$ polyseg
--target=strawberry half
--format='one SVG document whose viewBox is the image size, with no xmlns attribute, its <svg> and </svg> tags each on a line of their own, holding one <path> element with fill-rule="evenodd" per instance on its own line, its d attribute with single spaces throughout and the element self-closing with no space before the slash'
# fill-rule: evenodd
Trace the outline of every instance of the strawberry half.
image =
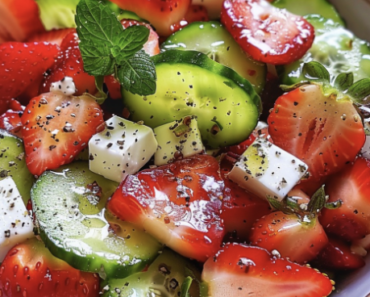
<svg viewBox="0 0 370 297">
<path fill-rule="evenodd" d="M 19 137 L 22 138 L 22 126 L 21 117 L 23 113 L 23 111 L 18 111 L 8 110 L 0 116 L 0 129 L 3 129 L 14 135 Z"/>
<path fill-rule="evenodd" d="M 55 92 L 43 94 L 31 100 L 27 106 L 22 117 L 23 130 L 22 131 L 25 148 L 27 165 L 31 173 L 38 176 L 48 169 L 55 169 L 62 165 L 72 162 L 74 157 L 86 147 L 91 136 L 98 132 L 98 128 L 104 123 L 102 111 L 96 101 L 89 96 L 83 96 L 79 97 L 67 96 L 59 91 Z"/>
<path fill-rule="evenodd" d="M 264 297 L 268 296 L 281 297 L 318 297 L 327 296 L 333 291 L 332 283 L 328 277 L 313 269 L 308 267 L 299 265 L 284 259 L 278 259 L 271 256 L 266 250 L 256 247 L 251 247 L 239 244 L 233 244 L 231 243 L 224 246 L 215 256 L 208 259 L 204 266 L 202 277 L 208 288 L 208 297 L 236 297 L 245 296 Z"/>
<path fill-rule="evenodd" d="M 39 9 L 36 1 L 32 0 L 1 0 L 0 3 L 0 43 L 8 41 L 24 41 L 29 36 L 35 33 L 44 32 L 45 30 L 39 16 Z"/>
<path fill-rule="evenodd" d="M 275 144 L 303 161 L 309 166 L 309 172 L 315 180 L 339 171 L 348 162 L 353 161 L 365 142 L 365 134 L 363 125 L 359 116 L 352 102 L 349 98 L 344 98 L 338 101 L 335 93 L 325 95 L 322 86 L 315 84 L 302 86 L 282 95 L 276 100 L 275 105 L 268 118 L 269 132 L 274 143 Z"/>
<path fill-rule="evenodd" d="M 224 184 L 219 174 L 219 164 L 215 158 L 205 155 L 199 155 L 156 168 L 144 170 L 135 175 L 128 176 L 121 184 L 108 203 L 108 209 L 119 218 L 132 223 L 144 229 L 158 240 L 182 255 L 203 262 L 215 253 L 220 247 L 224 233 L 222 221 L 220 217 L 221 201 L 223 193 Z"/>
<path fill-rule="evenodd" d="M 60 296 L 77 297 L 99 297 L 99 277 L 91 273 L 82 272 L 73 268 L 63 261 L 53 256 L 41 241 L 34 239 L 30 239 L 16 246 L 10 250 L 1 265 L 0 270 L 0 296 L 5 297 L 12 297 L 16 296 L 23 297 L 56 297 Z"/>
<path fill-rule="evenodd" d="M 264 0 L 225 0 L 221 12 L 221 21 L 233 37 L 243 49 L 247 53 L 255 60 L 276 65 L 290 63 L 302 57 L 312 45 L 314 38 L 314 27 L 302 17 L 290 13 L 286 10 L 276 8 L 268 2 Z"/>
</svg>

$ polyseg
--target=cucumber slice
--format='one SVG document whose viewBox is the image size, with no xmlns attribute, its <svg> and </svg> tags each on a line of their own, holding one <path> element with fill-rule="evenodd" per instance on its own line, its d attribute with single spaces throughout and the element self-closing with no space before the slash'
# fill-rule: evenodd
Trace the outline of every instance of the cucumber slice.
<svg viewBox="0 0 370 297">
<path fill-rule="evenodd" d="M 200 52 L 171 50 L 152 57 L 156 66 L 157 78 L 157 90 L 154 95 L 146 96 L 139 96 L 123 90 L 124 102 L 130 111 L 132 120 L 137 121 L 142 120 L 147 125 L 154 128 L 181 118 L 188 115 L 193 115 L 197 117 L 198 125 L 203 142 L 206 146 L 216 148 L 236 144 L 246 139 L 256 126 L 261 109 L 261 100 L 249 82 L 232 70 L 212 60 L 206 55 Z"/>
<path fill-rule="evenodd" d="M 124 277 L 141 270 L 154 259 L 161 247 L 159 243 L 146 233 L 139 230 L 126 222 L 119 221 L 108 214 L 104 207 L 107 200 L 117 188 L 118 183 L 108 180 L 101 176 L 93 173 L 88 168 L 88 164 L 84 162 L 77 162 L 63 167 L 57 170 L 45 172 L 37 181 L 31 191 L 33 206 L 39 226 L 41 237 L 49 249 L 55 256 L 64 260 L 72 266 L 83 271 L 96 272 L 109 277 Z"/>
<path fill-rule="evenodd" d="M 111 279 L 102 284 L 103 292 L 102 297 L 121 297 L 144 296 L 169 297 L 185 296 L 192 297 L 199 296 L 199 288 L 198 281 L 200 278 L 199 272 L 194 267 L 188 260 L 170 250 L 164 250 L 162 254 L 150 265 L 147 271 L 137 273 L 123 279 Z M 187 277 L 195 278 L 191 285 L 187 295 L 181 295 L 182 284 L 187 281 Z"/>
<path fill-rule="evenodd" d="M 340 16 L 333 5 L 326 0 L 310 0 L 306 1 L 288 0 L 276 0 L 272 2 L 273 7 L 274 6 L 281 9 L 286 9 L 292 13 L 303 16 L 314 14 L 320 15 L 325 18 L 333 20 L 335 22 L 344 26 L 345 24 L 344 20 Z"/>
<path fill-rule="evenodd" d="M 307 16 L 307 20 L 314 24 L 316 36 L 313 45 L 303 58 L 293 63 L 287 65 L 276 67 L 282 82 L 289 85 L 297 83 L 306 80 L 302 74 L 303 63 L 313 61 L 317 61 L 324 65 L 329 71 L 333 80 L 339 73 L 343 73 L 353 72 L 355 81 L 365 78 L 370 76 L 370 48 L 368 43 L 354 36 L 351 32 L 332 21 L 317 15 Z"/>
<path fill-rule="evenodd" d="M 25 159 L 25 155 L 23 141 L 19 138 L 11 134 L 4 130 L 0 130 L 0 180 L 8 176 L 12 177 L 22 198 L 26 206 L 30 198 L 30 191 L 35 180 L 33 176 L 29 171 L 26 164 Z"/>
<path fill-rule="evenodd" d="M 249 57 L 245 53 L 221 23 L 214 21 L 212 22 L 195 22 L 190 24 L 181 30 L 171 35 L 161 46 L 161 50 L 164 51 L 175 49 L 180 50 L 193 50 L 201 52 L 208 55 L 212 59 L 234 70 L 240 75 L 249 81 L 254 87 L 257 93 L 261 93 L 265 84 L 266 76 L 266 65 L 256 61 Z"/>
</svg>

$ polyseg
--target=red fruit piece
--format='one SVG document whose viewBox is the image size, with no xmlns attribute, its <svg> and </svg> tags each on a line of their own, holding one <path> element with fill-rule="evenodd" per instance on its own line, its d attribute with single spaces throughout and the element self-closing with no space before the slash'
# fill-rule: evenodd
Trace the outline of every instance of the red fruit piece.
<svg viewBox="0 0 370 297">
<path fill-rule="evenodd" d="M 171 26 L 173 32 L 175 32 L 186 26 L 191 23 L 198 21 L 208 21 L 209 19 L 207 12 L 207 10 L 204 6 L 200 5 L 191 5 L 188 9 L 183 19 L 176 23 Z"/>
<path fill-rule="evenodd" d="M 220 217 L 221 201 L 223 193 L 224 184 L 219 174 L 219 164 L 215 158 L 205 155 L 199 155 L 156 168 L 144 170 L 135 175 L 128 176 L 122 183 L 109 202 L 108 207 L 110 211 L 120 218 L 141 227 L 158 240 L 182 255 L 203 262 L 219 249 L 224 235 L 223 225 Z"/>
<path fill-rule="evenodd" d="M 121 9 L 128 10 L 134 12 L 139 16 L 144 19 L 149 21 L 156 29 L 159 35 L 164 36 L 168 36 L 173 32 L 171 26 L 182 20 L 186 13 L 191 3 L 191 0 L 134 0 L 136 1 L 128 0 L 112 0 L 110 1 L 118 5 Z"/>
<path fill-rule="evenodd" d="M 365 134 L 363 125 L 361 119 L 351 101 L 346 99 L 337 101 L 336 96 L 332 95 L 324 96 L 321 86 L 313 84 L 302 86 L 281 96 L 276 100 L 275 105 L 268 118 L 269 132 L 274 143 L 278 146 L 305 162 L 309 167 L 308 171 L 312 175 L 313 179 L 318 180 L 323 177 L 338 171 L 348 162 L 353 161 L 365 142 Z"/>
<path fill-rule="evenodd" d="M 14 135 L 19 137 L 22 138 L 22 126 L 21 117 L 23 113 L 23 111 L 18 111 L 8 110 L 0 116 L 0 129 L 3 129 Z"/>
<path fill-rule="evenodd" d="M 302 57 L 312 45 L 314 38 L 314 27 L 302 17 L 291 14 L 286 10 L 282 10 L 274 7 L 265 0 L 225 0 L 221 12 L 221 21 L 230 33 L 243 49 L 247 53 L 254 59 L 262 62 L 277 65 L 290 63 Z"/>
<path fill-rule="evenodd" d="M 67 34 L 63 41 L 61 45 L 61 54 L 54 66 L 50 71 L 50 75 L 45 78 L 41 88 L 41 93 L 46 93 L 50 91 L 50 87 L 52 83 L 62 80 L 63 78 L 67 76 L 72 78 L 76 87 L 77 91 L 75 94 L 77 96 L 81 95 L 86 92 L 94 95 L 97 91 L 95 83 L 95 78 L 83 71 L 83 62 L 79 48 L 79 41 L 77 33 L 73 29 L 73 31 Z"/>
<path fill-rule="evenodd" d="M 13 98 L 15 98 L 25 92 L 28 88 L 32 87 L 39 88 L 39 82 L 42 78 L 45 71 L 53 65 L 59 53 L 59 47 L 55 45 L 44 43 L 32 43 L 8 42 L 0 45 L 0 96 L 0 100 L 3 104 Z"/>
<path fill-rule="evenodd" d="M 82 272 L 73 268 L 63 261 L 53 256 L 41 241 L 34 239 L 30 239 L 16 246 L 10 250 L 1 265 L 0 270 L 0 296 L 5 297 L 23 296 L 52 297 L 64 296 L 73 297 L 95 297 L 99 296 L 99 277 L 91 273 Z"/>
<path fill-rule="evenodd" d="M 26 156 L 26 163 L 31 173 L 38 176 L 48 169 L 55 169 L 62 165 L 72 162 L 75 156 L 86 147 L 91 136 L 98 132 L 98 128 L 102 126 L 103 122 L 103 115 L 100 106 L 89 96 L 83 96 L 79 97 L 67 96 L 60 92 L 49 93 L 43 94 L 31 100 L 27 106 L 22 117 L 23 130 L 22 131 L 24 141 Z"/>
<path fill-rule="evenodd" d="M 333 210 L 323 209 L 320 220 L 325 229 L 329 233 L 334 234 L 346 240 L 351 241 L 360 239 L 370 233 L 370 163 L 366 159 L 358 158 L 354 164 L 350 164 L 344 167 L 342 171 L 328 178 L 326 185 L 326 192 L 329 196 L 329 202 L 338 200 L 342 200 L 342 206 Z M 355 141 L 354 135 L 351 139 Z"/>
<path fill-rule="evenodd" d="M 268 296 L 281 297 L 317 297 L 328 296 L 331 292 L 333 288 L 330 279 L 314 269 L 296 264 L 287 260 L 274 258 L 266 250 L 256 247 L 251 247 L 239 244 L 233 244 L 231 243 L 224 246 L 215 256 L 208 259 L 204 266 L 202 275 L 202 279 L 208 286 L 208 297 L 234 297 L 247 296 L 264 297 Z"/>
<path fill-rule="evenodd" d="M 264 248 L 271 252 L 274 250 L 278 251 L 283 258 L 288 258 L 292 261 L 302 264 L 304 264 L 315 258 L 328 242 L 328 239 L 324 230 L 320 224 L 317 218 L 310 218 L 309 221 L 304 221 L 295 214 L 285 214 L 279 210 L 275 212 L 265 216 L 255 222 L 250 238 L 251 244 L 260 247 Z"/>
<path fill-rule="evenodd" d="M 348 270 L 357 269 L 363 267 L 365 264 L 364 258 L 351 252 L 349 245 L 342 241 L 338 239 L 334 238 L 329 238 L 329 242 L 326 247 L 322 250 L 314 261 L 314 265 L 318 267 L 322 267 L 327 269 L 344 270 Z"/>
<path fill-rule="evenodd" d="M 72 28 L 68 28 L 66 29 L 56 29 L 49 31 L 36 34 L 28 38 L 28 42 L 46 42 L 60 46 L 61 46 L 62 42 L 67 35 L 72 32 L 76 32 L 76 30 Z"/>
<path fill-rule="evenodd" d="M 36 1 L 32 0 L 1 0 L 0 3 L 0 43 L 8 41 L 25 41 L 27 37 L 35 33 L 44 32 L 45 30 L 41 22 L 39 15 L 39 9 Z"/>
</svg>

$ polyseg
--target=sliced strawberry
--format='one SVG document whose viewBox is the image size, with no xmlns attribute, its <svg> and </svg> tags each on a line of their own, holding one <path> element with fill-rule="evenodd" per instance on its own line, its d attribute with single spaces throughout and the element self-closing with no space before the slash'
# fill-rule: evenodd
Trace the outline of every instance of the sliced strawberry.
<svg viewBox="0 0 370 297">
<path fill-rule="evenodd" d="M 9 251 L 0 268 L 0 296 L 5 297 L 21 296 L 25 297 L 29 296 L 46 297 L 68 296 L 69 297 L 99 297 L 99 277 L 91 273 L 82 272 L 69 266 L 67 263 L 53 256 L 41 241 L 34 238 L 17 245 Z"/>
<path fill-rule="evenodd" d="M 43 94 L 31 100 L 27 106 L 22 117 L 23 130 L 22 131 L 24 141 L 26 156 L 26 163 L 31 173 L 38 176 L 48 169 L 55 169 L 64 164 L 70 163 L 78 153 L 82 151 L 87 145 L 89 140 L 93 134 L 97 133 L 98 128 L 102 126 L 103 122 L 103 115 L 100 106 L 89 96 L 83 96 L 79 97 L 67 96 L 60 92 L 49 93 Z"/>
<path fill-rule="evenodd" d="M 105 75 L 104 82 L 108 89 L 109 93 L 109 97 L 113 99 L 118 99 L 122 98 L 121 90 L 121 86 L 118 80 L 115 78 L 113 74 L 112 75 L 106 76 Z"/>
<path fill-rule="evenodd" d="M 323 250 L 319 254 L 317 258 L 313 262 L 315 266 L 324 268 L 328 269 L 343 270 L 348 270 L 357 269 L 363 267 L 365 264 L 364 258 L 351 252 L 349 245 L 342 241 L 338 239 L 334 238 L 329 238 L 329 242 Z"/>
<path fill-rule="evenodd" d="M 86 92 L 94 95 L 97 91 L 95 83 L 95 77 L 86 73 L 83 69 L 83 62 L 79 48 L 79 41 L 77 33 L 73 30 L 72 32 L 68 33 L 61 44 L 61 48 L 62 52 L 54 66 L 50 71 L 49 75 L 45 77 L 41 89 L 41 93 L 45 93 L 50 91 L 50 87 L 52 83 L 62 80 L 63 78 L 67 76 L 72 78 L 76 87 L 77 91 L 75 95 L 81 95 Z"/>
<path fill-rule="evenodd" d="M 19 137 L 22 138 L 22 126 L 21 117 L 23 113 L 23 111 L 18 111 L 8 110 L 0 116 L 0 129 L 3 129 L 14 135 Z"/>
<path fill-rule="evenodd" d="M 202 277 L 208 288 L 208 297 L 231 297 L 250 296 L 263 297 L 267 296 L 282 297 L 317 297 L 328 296 L 331 292 L 333 288 L 330 279 L 314 269 L 296 264 L 287 260 L 274 258 L 266 250 L 256 247 L 251 247 L 239 244 L 230 244 L 223 247 L 215 256 L 208 259 L 204 266 Z"/>
<path fill-rule="evenodd" d="M 221 13 L 221 21 L 230 33 L 243 49 L 247 53 L 254 59 L 262 62 L 277 65 L 290 63 L 302 57 L 312 45 L 314 38 L 314 27 L 302 17 L 291 14 L 286 10 L 282 10 L 274 7 L 265 0 L 224 0 L 223 7 Z"/>
<path fill-rule="evenodd" d="M 346 240 L 350 241 L 363 238 L 370 233 L 370 161 L 359 157 L 352 166 L 352 163 L 344 167 L 342 171 L 328 178 L 326 185 L 326 191 L 329 196 L 329 201 L 335 201 L 339 199 L 343 201 L 342 206 L 333 210 L 323 210 L 320 221 L 328 233 L 334 234 Z M 354 135 L 350 140 L 355 141 Z"/>
<path fill-rule="evenodd" d="M 328 239 L 324 230 L 317 218 L 312 218 L 304 220 L 300 218 L 295 214 L 285 214 L 281 211 L 277 211 L 263 217 L 255 222 L 250 238 L 252 245 L 258 246 L 266 249 L 271 252 L 274 250 L 278 251 L 283 258 L 288 258 L 292 261 L 302 264 L 304 264 L 316 257 L 319 253 L 328 243 Z"/>
<path fill-rule="evenodd" d="M 182 255 L 204 262 L 209 257 L 215 253 L 220 247 L 224 233 L 222 221 L 220 217 L 221 201 L 223 193 L 224 184 L 219 174 L 219 164 L 215 158 L 205 155 L 199 155 L 153 169 L 147 169 L 135 175 L 128 176 L 122 183 L 109 202 L 108 209 L 120 218 L 141 227 L 158 240 Z"/>
<path fill-rule="evenodd" d="M 207 12 L 207 9 L 202 5 L 191 5 L 188 9 L 183 19 L 176 23 L 172 25 L 172 31 L 175 32 L 186 26 L 191 23 L 198 21 L 208 21 L 209 19 Z"/>
<path fill-rule="evenodd" d="M 0 101 L 1 105 L 13 98 L 15 98 L 25 92 L 29 88 L 39 88 L 39 82 L 42 78 L 45 71 L 53 65 L 59 53 L 59 47 L 55 45 L 44 43 L 30 43 L 8 42 L 0 45 L 0 71 L 1 82 L 0 85 Z"/>
<path fill-rule="evenodd" d="M 41 32 L 44 32 L 45 30 L 41 22 L 39 15 L 39 9 L 36 1 L 32 0 L 2 0 L 0 3 L 0 43 L 8 41 L 25 41 L 30 35 Z"/>
<path fill-rule="evenodd" d="M 164 36 L 168 36 L 173 32 L 171 26 L 182 20 L 186 13 L 191 3 L 191 0 L 138 0 L 134 1 L 130 0 L 112 0 L 110 1 L 118 5 L 121 9 L 128 10 L 134 12 L 139 16 L 144 19 L 148 20 L 155 28 L 159 35 Z"/>
<path fill-rule="evenodd" d="M 68 28 L 66 29 L 55 29 L 50 31 L 38 33 L 38 34 L 33 35 L 26 40 L 29 42 L 46 42 L 54 44 L 61 46 L 62 42 L 67 35 L 72 32 L 76 32 L 76 30 L 72 28 Z"/>
<path fill-rule="evenodd" d="M 364 128 L 359 115 L 350 100 L 343 100 L 337 101 L 334 95 L 324 96 L 322 89 L 319 85 L 308 85 L 302 86 L 278 98 L 273 109 L 268 117 L 269 131 L 274 144 L 294 155 L 306 163 L 309 167 L 309 171 L 313 178 L 317 180 L 341 169 L 348 162 L 353 161 L 355 157 L 362 147 L 365 140 L 365 135 Z"/>
</svg>

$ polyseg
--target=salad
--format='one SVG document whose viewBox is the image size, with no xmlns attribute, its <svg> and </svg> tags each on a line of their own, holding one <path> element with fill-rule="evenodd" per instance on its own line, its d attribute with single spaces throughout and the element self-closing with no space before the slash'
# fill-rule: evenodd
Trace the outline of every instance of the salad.
<svg viewBox="0 0 370 297">
<path fill-rule="evenodd" d="M 365 266 L 365 258 L 370 247 L 370 110 L 367 103 L 370 93 L 370 44 L 351 33 L 333 6 L 325 0 L 312 0 L 308 3 L 295 0 L 103 0 L 66 0 L 55 2 L 48 0 L 5 0 L 0 5 L 0 249 L 0 297 L 13 296 L 126 296 L 198 297 L 239 296 L 328 296 L 335 293 L 335 285 L 349 273 Z"/>
</svg>

